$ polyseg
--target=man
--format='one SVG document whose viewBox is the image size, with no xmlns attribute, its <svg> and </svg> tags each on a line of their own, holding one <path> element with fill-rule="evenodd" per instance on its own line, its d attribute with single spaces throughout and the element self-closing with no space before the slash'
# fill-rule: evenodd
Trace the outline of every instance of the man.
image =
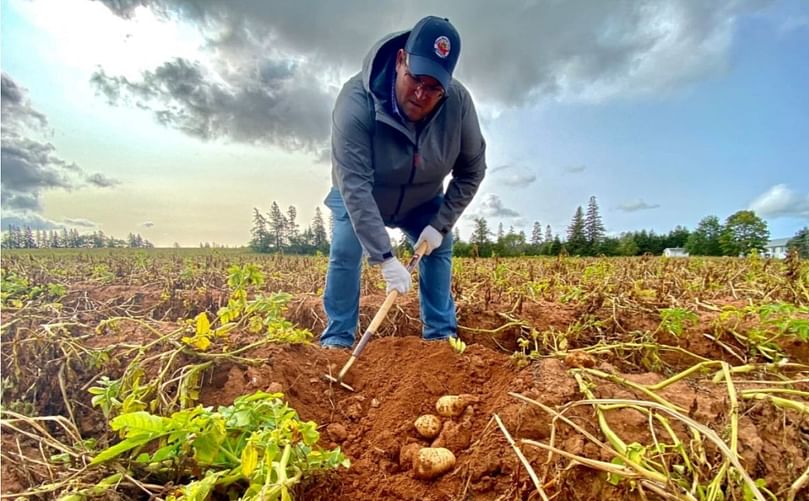
<svg viewBox="0 0 809 501">
<path fill-rule="evenodd" d="M 358 325 L 361 261 L 364 252 L 372 265 L 380 265 L 389 292 L 395 289 L 403 295 L 411 288 L 411 278 L 404 265 L 394 256 L 386 226 L 400 228 L 416 247 L 425 240 L 428 248 L 419 265 L 420 305 L 424 339 L 435 340 L 455 336 L 457 329 L 456 311 L 450 288 L 452 245 L 451 229 L 474 196 L 485 173 L 485 146 L 472 100 L 467 90 L 452 77 L 460 52 L 460 37 L 448 20 L 430 16 L 419 21 L 412 31 L 391 34 L 377 43 L 365 58 L 362 71 L 347 82 L 338 96 L 333 113 L 332 136 L 332 189 L 324 202 L 333 213 L 333 230 L 324 301 L 328 324 L 320 339 L 321 345 L 330 348 L 351 348 Z M 452 178 L 444 192 L 444 178 L 450 174 Z"/>
</svg>

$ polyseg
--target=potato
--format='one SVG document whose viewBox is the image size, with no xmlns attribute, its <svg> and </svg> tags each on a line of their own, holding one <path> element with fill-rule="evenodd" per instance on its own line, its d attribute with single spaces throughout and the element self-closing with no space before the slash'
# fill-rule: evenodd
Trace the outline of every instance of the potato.
<svg viewBox="0 0 809 501">
<path fill-rule="evenodd" d="M 455 466 L 456 459 L 453 453 L 449 450 L 445 448 L 422 448 L 415 457 L 413 461 L 413 468 L 415 477 L 420 479 L 427 480 L 433 479 L 451 470 Z"/>
<path fill-rule="evenodd" d="M 466 394 L 462 394 L 460 395 L 447 395 L 440 397 L 436 403 L 436 410 L 439 415 L 447 417 L 456 417 L 462 414 L 467 405 L 478 401 L 477 396 Z"/>
<path fill-rule="evenodd" d="M 415 420 L 414 425 L 418 433 L 424 438 L 431 439 L 435 438 L 439 433 L 441 429 L 441 420 L 436 416 L 431 414 L 427 414 L 419 417 Z"/>
</svg>

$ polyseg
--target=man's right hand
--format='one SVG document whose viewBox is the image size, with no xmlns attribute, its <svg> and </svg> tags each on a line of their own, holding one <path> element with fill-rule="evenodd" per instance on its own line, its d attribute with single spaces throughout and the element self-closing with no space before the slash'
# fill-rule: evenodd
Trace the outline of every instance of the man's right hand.
<svg viewBox="0 0 809 501">
<path fill-rule="evenodd" d="M 381 267 L 381 271 L 384 279 L 387 285 L 387 294 L 394 290 L 398 291 L 401 295 L 407 293 L 410 289 L 412 284 L 411 279 L 411 275 L 404 266 L 397 258 L 393 257 L 382 262 Z"/>
</svg>

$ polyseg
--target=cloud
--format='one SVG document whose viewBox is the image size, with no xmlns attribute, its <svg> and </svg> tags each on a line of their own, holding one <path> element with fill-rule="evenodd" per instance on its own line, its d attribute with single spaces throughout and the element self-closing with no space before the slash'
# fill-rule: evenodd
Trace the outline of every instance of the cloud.
<svg viewBox="0 0 809 501">
<path fill-rule="evenodd" d="M 628 212 L 634 212 L 644 210 L 649 210 L 658 208 L 661 206 L 658 204 L 648 204 L 641 199 L 637 199 L 637 200 L 624 203 L 617 206 L 616 208 L 621 211 Z"/>
<path fill-rule="evenodd" d="M 537 180 L 537 176 L 524 167 L 509 165 L 503 165 L 488 169 L 489 175 L 504 172 L 505 174 L 495 176 L 494 178 L 497 183 L 516 188 L 525 187 L 533 183 Z"/>
<path fill-rule="evenodd" d="M 155 223 L 151 221 L 145 221 L 140 225 L 146 228 L 151 228 L 155 226 Z"/>
<path fill-rule="evenodd" d="M 54 145 L 37 137 L 49 134 L 47 117 L 35 109 L 27 96 L 27 90 L 22 87 L 8 74 L 2 72 L 2 131 L 0 135 L 0 163 L 2 170 L 0 181 L 0 196 L 2 200 L 3 219 L 25 221 L 29 227 L 35 225 L 39 228 L 48 228 L 55 223 L 47 222 L 35 214 L 42 211 L 41 194 L 44 190 L 55 189 L 73 190 L 81 186 L 84 181 L 101 186 L 110 186 L 113 181 L 99 174 L 87 177 L 77 164 L 62 159 L 57 153 Z"/>
<path fill-rule="evenodd" d="M 15 226 L 21 228 L 29 227 L 33 230 L 45 230 L 58 229 L 63 226 L 36 213 L 28 211 L 22 212 L 12 211 L 10 213 L 4 210 L 2 217 L 2 230 L 5 231 L 11 226 Z"/>
<path fill-rule="evenodd" d="M 65 225 L 69 226 L 87 228 L 94 228 L 98 226 L 98 223 L 82 218 L 66 218 L 62 221 L 64 221 Z"/>
<path fill-rule="evenodd" d="M 791 190 L 784 184 L 779 184 L 773 186 L 764 193 L 760 195 L 751 203 L 749 208 L 761 216 L 777 218 L 778 217 L 809 217 L 809 193 L 803 196 Z"/>
<path fill-rule="evenodd" d="M 586 170 L 586 166 L 582 164 L 578 164 L 576 165 L 572 165 L 564 166 L 563 169 L 565 172 L 572 173 L 578 173 L 582 172 Z"/>
<path fill-rule="evenodd" d="M 291 151 L 300 150 L 318 154 L 326 144 L 329 133 L 329 111 L 332 98 L 317 85 L 317 77 L 287 61 L 264 60 L 245 68 L 238 68 L 238 73 L 227 75 L 228 81 L 222 81 L 222 74 L 205 67 L 200 63 L 177 58 L 143 74 L 140 80 L 132 81 L 122 76 L 109 76 L 101 68 L 93 74 L 91 81 L 98 93 L 103 94 L 111 104 L 130 103 L 151 111 L 157 122 L 203 140 L 226 139 L 238 142 L 272 144 Z"/>
<path fill-rule="evenodd" d="M 205 40 L 203 49 L 211 60 L 194 62 L 178 58 L 144 74 L 142 80 L 131 81 L 99 71 L 93 80 L 99 92 L 117 104 L 128 97 L 153 111 L 159 121 L 203 139 L 228 138 L 236 141 L 273 143 L 288 149 L 314 149 L 326 142 L 332 100 L 345 77 L 357 71 L 370 46 L 387 33 L 408 29 L 426 12 L 435 11 L 435 2 L 415 0 L 406 6 L 390 0 L 369 4 L 367 0 L 278 2 L 201 0 L 101 0 L 104 5 L 123 19 L 133 18 L 138 8 L 148 8 L 164 19 L 195 27 Z M 448 17 L 460 31 L 464 48 L 456 76 L 471 87 L 482 103 L 495 110 L 551 99 L 594 102 L 635 95 L 655 96 L 701 78 L 723 72 L 728 66 L 730 50 L 739 18 L 762 9 L 767 2 L 683 2 L 679 0 L 622 0 L 611 2 L 513 2 L 509 8 L 486 0 L 449 0 L 440 5 L 442 15 Z"/>
<path fill-rule="evenodd" d="M 88 183 L 95 186 L 104 188 L 105 187 L 113 187 L 118 185 L 121 183 L 118 180 L 111 178 L 99 173 L 94 173 L 96 174 L 89 175 L 85 178 Z"/>
<path fill-rule="evenodd" d="M 26 90 L 21 87 L 9 76 L 4 71 L 1 76 L 0 91 L 0 105 L 2 112 L 4 123 L 4 129 L 10 127 L 15 130 L 18 128 L 28 126 L 43 128 L 47 126 L 47 120 L 44 114 L 37 111 L 31 106 L 30 102 L 26 97 Z"/>
<path fill-rule="evenodd" d="M 520 213 L 512 209 L 503 206 L 502 201 L 499 196 L 493 193 L 486 193 L 483 197 L 477 210 L 470 214 L 471 217 L 488 217 L 511 218 L 516 218 L 520 216 Z"/>
</svg>

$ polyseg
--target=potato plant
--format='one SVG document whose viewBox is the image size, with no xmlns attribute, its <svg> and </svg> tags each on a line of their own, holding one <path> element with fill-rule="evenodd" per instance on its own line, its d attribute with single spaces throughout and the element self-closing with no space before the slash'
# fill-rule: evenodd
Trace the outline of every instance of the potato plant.
<svg viewBox="0 0 809 501">
<path fill-rule="evenodd" d="M 317 445 L 319 438 L 315 423 L 301 421 L 296 412 L 281 400 L 282 394 L 256 393 L 236 399 L 233 405 L 213 411 L 200 406 L 175 412 L 165 417 L 141 411 L 120 414 L 110 421 L 111 429 L 123 435 L 123 440 L 99 452 L 89 464 L 94 465 L 116 461 L 137 477 L 159 482 L 181 479 L 179 484 L 167 500 L 205 501 L 217 489 L 223 490 L 226 495 L 244 500 L 290 500 L 296 485 L 306 476 L 323 469 L 348 468 L 351 462 L 337 449 L 329 451 L 320 449 Z"/>
</svg>

